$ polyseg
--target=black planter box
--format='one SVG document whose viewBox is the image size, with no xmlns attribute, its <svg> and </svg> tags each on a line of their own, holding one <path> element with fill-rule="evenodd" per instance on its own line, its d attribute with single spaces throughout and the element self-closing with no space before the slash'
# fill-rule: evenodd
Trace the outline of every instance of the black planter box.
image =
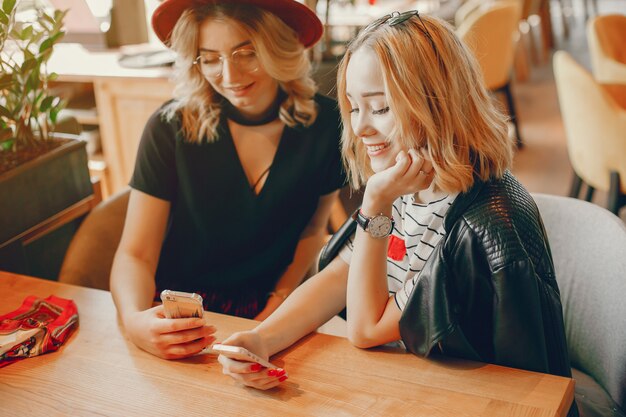
<svg viewBox="0 0 626 417">
<path fill-rule="evenodd" d="M 93 189 L 90 179 L 85 142 L 72 139 L 42 156 L 27 162 L 12 170 L 0 175 L 0 269 L 52 279 L 56 279 L 66 248 L 82 218 L 69 219 L 64 222 L 50 222 L 61 213 L 93 196 Z M 43 224 L 54 224 L 37 233 L 37 228 Z"/>
</svg>

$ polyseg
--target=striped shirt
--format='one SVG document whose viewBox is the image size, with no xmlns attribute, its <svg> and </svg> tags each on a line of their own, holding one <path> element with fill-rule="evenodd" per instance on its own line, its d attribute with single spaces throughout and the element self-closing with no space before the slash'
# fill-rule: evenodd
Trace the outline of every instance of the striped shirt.
<svg viewBox="0 0 626 417">
<path fill-rule="evenodd" d="M 388 289 L 390 296 L 394 296 L 398 307 L 403 310 L 413 289 L 419 280 L 420 274 L 425 264 L 445 234 L 443 222 L 446 213 L 458 194 L 449 195 L 441 194 L 431 202 L 416 202 L 414 195 L 406 195 L 396 199 L 393 205 L 394 230 L 389 238 L 391 242 L 403 241 L 404 245 L 400 243 L 399 247 L 405 246 L 406 250 L 398 252 L 398 244 L 391 244 L 387 259 L 387 277 Z M 338 254 L 349 265 L 353 249 L 353 237 L 351 237 Z M 393 245 L 396 249 L 392 250 Z"/>
</svg>

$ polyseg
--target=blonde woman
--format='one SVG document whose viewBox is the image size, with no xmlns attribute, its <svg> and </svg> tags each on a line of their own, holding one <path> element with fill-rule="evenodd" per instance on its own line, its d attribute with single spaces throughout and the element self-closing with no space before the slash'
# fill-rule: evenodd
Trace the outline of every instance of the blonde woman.
<svg viewBox="0 0 626 417">
<path fill-rule="evenodd" d="M 316 93 L 306 49 L 319 41 L 323 27 L 314 12 L 294 0 L 166 0 L 155 11 L 152 22 L 157 36 L 177 53 L 174 99 L 162 106 L 147 123 L 138 152 L 124 234 L 115 258 L 111 278 L 111 292 L 126 331 L 132 341 L 141 348 L 160 357 L 171 359 L 193 355 L 212 343 L 215 329 L 198 319 L 164 319 L 162 306 L 152 307 L 162 289 L 195 292 L 203 297 L 205 310 L 263 320 L 301 283 L 322 245 L 331 206 L 345 180 L 341 164 L 339 114 L 335 101 Z"/>
<path fill-rule="evenodd" d="M 299 287 L 271 316 L 252 331 L 233 334 L 224 343 L 243 346 L 265 358 L 284 349 L 347 307 L 347 335 L 356 347 L 367 348 L 396 341 L 415 354 L 425 356 L 436 353 L 560 375 L 570 375 L 560 300 L 548 244 L 538 211 L 530 195 L 509 172 L 513 145 L 507 137 L 505 119 L 492 105 L 474 57 L 445 22 L 413 12 L 385 16 L 364 29 L 349 46 L 339 68 L 337 92 L 344 126 L 342 152 L 354 187 L 366 184 L 362 206 L 356 217 L 356 233 L 327 267 Z M 219 356 L 225 372 L 243 384 L 262 389 L 272 388 L 284 380 L 286 374 Z"/>
</svg>

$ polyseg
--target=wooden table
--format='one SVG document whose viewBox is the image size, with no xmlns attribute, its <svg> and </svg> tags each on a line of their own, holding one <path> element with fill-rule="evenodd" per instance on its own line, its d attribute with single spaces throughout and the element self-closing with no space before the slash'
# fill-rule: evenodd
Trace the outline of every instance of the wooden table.
<svg viewBox="0 0 626 417">
<path fill-rule="evenodd" d="M 570 379 L 491 365 L 451 359 L 425 360 L 410 354 L 381 349 L 362 350 L 354 347 L 345 339 L 321 334 L 312 335 L 271 359 L 287 369 L 291 377 L 279 388 L 265 392 L 243 387 L 224 375 L 214 356 L 204 355 L 177 361 L 162 360 L 140 350 L 124 338 L 117 321 L 110 293 L 0 272 L 0 314 L 15 310 L 26 296 L 32 294 L 44 297 L 52 294 L 75 301 L 79 309 L 80 327 L 59 351 L 20 361 L 0 369 L 0 415 L 23 416 L 99 415 L 128 416 L 164 415 L 169 416 L 353 416 L 565 416 L 573 397 L 574 382 Z M 211 313 L 210 318 L 219 329 L 218 341 L 232 332 L 254 327 L 254 321 Z"/>
</svg>

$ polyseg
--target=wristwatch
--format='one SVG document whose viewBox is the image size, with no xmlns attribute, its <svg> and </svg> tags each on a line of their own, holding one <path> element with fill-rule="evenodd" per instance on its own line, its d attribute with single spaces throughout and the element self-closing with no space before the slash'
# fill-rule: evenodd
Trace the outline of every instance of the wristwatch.
<svg viewBox="0 0 626 417">
<path fill-rule="evenodd" d="M 394 220 L 382 214 L 379 214 L 373 217 L 368 217 L 362 214 L 361 210 L 357 210 L 354 214 L 353 217 L 361 228 L 375 238 L 386 238 L 392 233 L 394 225 Z"/>
</svg>

